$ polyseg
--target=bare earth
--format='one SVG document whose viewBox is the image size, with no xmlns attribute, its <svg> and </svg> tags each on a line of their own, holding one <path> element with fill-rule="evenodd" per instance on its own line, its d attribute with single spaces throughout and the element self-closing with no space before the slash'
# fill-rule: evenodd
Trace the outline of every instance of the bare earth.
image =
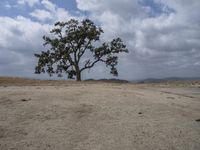
<svg viewBox="0 0 200 150">
<path fill-rule="evenodd" d="M 58 82 L 52 82 L 48 84 L 49 82 L 33 84 L 34 81 L 28 84 L 16 84 L 1 82 L 0 87 L 0 150 L 200 150 L 200 119 L 200 86 L 179 86 L 169 85 L 165 86 L 149 84 L 145 85 L 104 83 L 94 83 L 84 82 L 78 83 L 68 82 L 64 83 Z"/>
</svg>

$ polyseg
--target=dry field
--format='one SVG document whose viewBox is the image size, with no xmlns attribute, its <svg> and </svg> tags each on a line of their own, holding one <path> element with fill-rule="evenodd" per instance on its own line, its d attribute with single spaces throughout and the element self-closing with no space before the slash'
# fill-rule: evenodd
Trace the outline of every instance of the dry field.
<svg viewBox="0 0 200 150">
<path fill-rule="evenodd" d="M 169 82 L 157 84 L 125 84 L 97 82 L 81 82 L 77 83 L 72 81 L 43 81 L 13 78 L 0 78 L 0 150 L 200 150 L 200 81 L 173 82 Z"/>
</svg>

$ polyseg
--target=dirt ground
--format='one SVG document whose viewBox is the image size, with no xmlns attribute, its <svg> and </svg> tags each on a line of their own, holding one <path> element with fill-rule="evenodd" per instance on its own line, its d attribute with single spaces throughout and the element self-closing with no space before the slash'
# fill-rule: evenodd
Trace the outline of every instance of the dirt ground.
<svg viewBox="0 0 200 150">
<path fill-rule="evenodd" d="M 69 84 L 33 85 L 20 86 L 18 85 L 0 85 L 0 150 L 200 150 L 200 87 L 181 87 L 169 86 L 165 87 L 150 85 L 121 84 L 101 83 L 90 83 L 84 82 L 72 85 L 69 81 Z"/>
</svg>

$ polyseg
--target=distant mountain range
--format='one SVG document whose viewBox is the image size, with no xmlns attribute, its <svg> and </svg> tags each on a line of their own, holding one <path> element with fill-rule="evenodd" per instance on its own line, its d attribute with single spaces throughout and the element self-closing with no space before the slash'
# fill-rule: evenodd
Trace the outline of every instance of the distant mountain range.
<svg viewBox="0 0 200 150">
<path fill-rule="evenodd" d="M 170 77 L 166 78 L 160 78 L 162 79 L 154 78 L 149 78 L 141 80 L 136 80 L 130 82 L 134 83 L 157 83 L 169 81 L 178 81 L 193 80 L 200 80 L 200 77 L 193 77 L 189 78 L 175 77 Z"/>
<path fill-rule="evenodd" d="M 200 80 L 200 77 L 187 78 L 173 77 L 170 77 L 166 78 L 150 78 L 139 80 L 133 80 L 131 81 L 119 79 L 111 78 L 113 79 L 96 79 L 98 80 L 94 79 L 87 79 L 84 81 L 94 81 L 107 82 L 122 83 L 159 83 L 169 81 L 179 81 L 194 80 Z"/>
</svg>

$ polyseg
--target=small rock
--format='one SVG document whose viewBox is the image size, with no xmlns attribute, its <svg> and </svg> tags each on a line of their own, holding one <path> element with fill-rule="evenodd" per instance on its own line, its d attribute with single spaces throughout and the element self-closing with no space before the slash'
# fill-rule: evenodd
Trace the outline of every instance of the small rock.
<svg viewBox="0 0 200 150">
<path fill-rule="evenodd" d="M 140 114 L 142 114 L 142 112 L 137 113 Z"/>
<path fill-rule="evenodd" d="M 197 119 L 194 121 L 199 122 L 200 122 L 200 119 Z"/>
<path fill-rule="evenodd" d="M 22 102 L 23 100 L 23 102 L 31 100 L 32 99 L 21 99 Z"/>
<path fill-rule="evenodd" d="M 173 97 L 166 97 L 169 99 L 176 99 Z"/>
</svg>

